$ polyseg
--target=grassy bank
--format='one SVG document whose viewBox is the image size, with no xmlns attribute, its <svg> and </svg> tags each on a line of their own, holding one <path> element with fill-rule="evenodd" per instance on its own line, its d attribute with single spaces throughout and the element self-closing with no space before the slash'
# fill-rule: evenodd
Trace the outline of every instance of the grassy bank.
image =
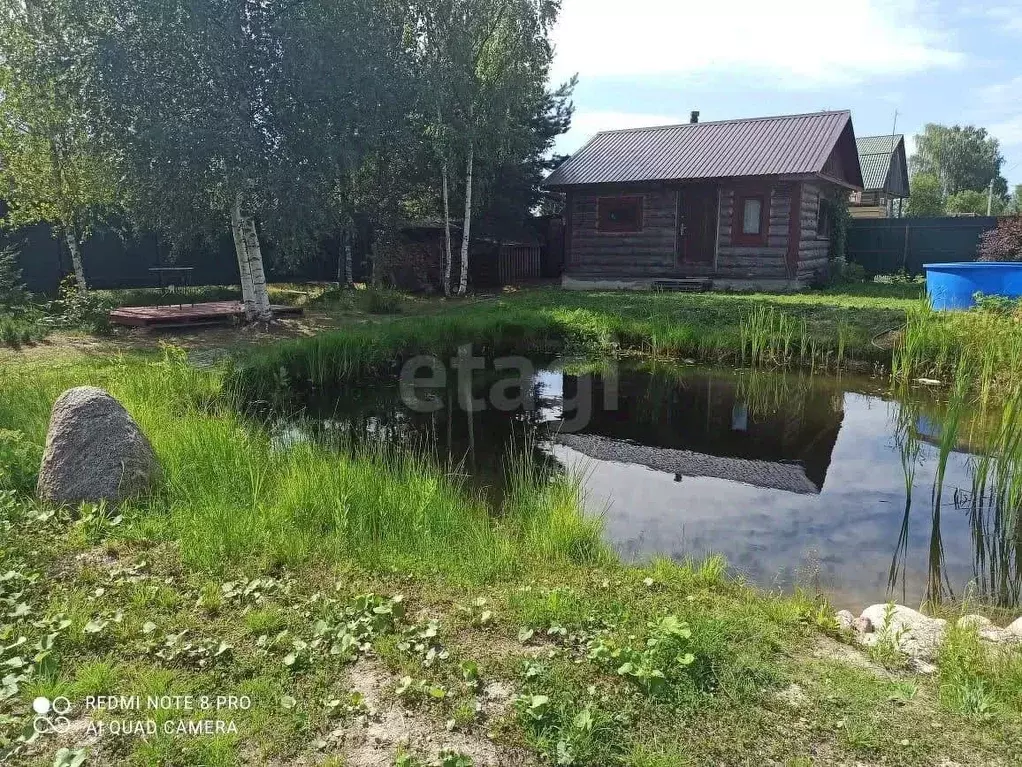
<svg viewBox="0 0 1022 767">
<path fill-rule="evenodd" d="M 245 359 L 243 381 L 261 396 L 271 396 L 283 386 L 324 386 L 392 374 L 403 359 L 422 353 L 451 357 L 459 345 L 470 341 L 478 352 L 491 354 L 560 351 L 575 353 L 631 353 L 656 358 L 690 358 L 711 363 L 755 364 L 830 369 L 851 365 L 859 368 L 890 367 L 892 344 L 876 342 L 904 326 L 908 312 L 919 304 L 919 286 L 869 284 L 834 292 L 821 291 L 788 295 L 766 294 L 576 293 L 550 289 L 508 294 L 470 305 L 445 305 L 428 317 L 398 318 L 383 325 L 354 328 L 263 348 Z"/>
<path fill-rule="evenodd" d="M 276 764 L 415 765 L 442 758 L 444 766 L 530 764 L 671 766 L 682 764 L 1002 764 L 1022 738 L 1022 662 L 1016 654 L 992 657 L 968 634 L 957 635 L 932 679 L 906 672 L 894 652 L 883 669 L 841 643 L 828 606 L 816 595 L 779 596 L 757 592 L 728 577 L 724 563 L 623 565 L 602 547 L 598 522 L 583 518 L 572 478 L 540 476 L 520 462 L 508 503 L 495 515 L 442 465 L 405 454 L 333 454 L 293 437 L 284 443 L 238 414 L 228 367 L 197 371 L 172 350 L 161 355 L 8 367 L 0 375 L 0 560 L 5 682 L 0 704 L 0 739 L 18 763 L 47 765 L 84 755 L 88 764 L 195 765 Z M 150 436 L 164 468 L 155 495 L 117 509 L 50 510 L 30 500 L 50 406 L 64 387 L 101 385 L 120 398 Z M 251 706 L 210 716 L 231 722 L 236 731 L 207 735 L 90 735 L 89 725 L 127 718 L 124 713 L 82 710 L 85 695 L 247 695 Z M 77 705 L 72 732 L 19 743 L 32 699 L 65 695 Z M 473 336 L 494 348 L 565 338 L 506 311 L 491 336 Z M 346 371 L 383 370 L 394 350 L 366 329 Z M 383 338 L 409 352 L 432 339 L 395 329 Z M 442 321 L 453 335 L 479 319 L 479 308 Z M 204 716 L 161 710 L 149 714 L 159 723 Z M 332 340 L 331 361 L 345 360 Z"/>
<path fill-rule="evenodd" d="M 440 472 L 421 457 L 364 451 L 347 458 L 300 439 L 286 451 L 275 447 L 270 434 L 243 421 L 232 394 L 224 389 L 224 370 L 194 370 L 171 350 L 160 359 L 86 363 L 69 374 L 61 368 L 36 366 L 7 372 L 0 383 L 0 428 L 15 430 L 32 449 L 16 462 L 14 437 L 8 437 L 7 460 L 20 477 L 30 477 L 38 460 L 53 399 L 73 382 L 100 386 L 125 403 L 151 438 L 164 466 L 164 491 L 131 510 L 138 536 L 180 541 L 186 563 L 212 570 L 245 561 L 258 561 L 263 568 L 294 567 L 343 555 L 377 568 L 396 567 L 486 579 L 510 572 L 522 559 L 538 557 L 553 562 L 598 560 L 603 556 L 596 525 L 580 518 L 576 486 L 570 478 L 537 478 L 524 471 L 516 472 L 515 498 L 494 525 L 483 501 L 466 493 L 453 472 Z M 30 491 L 28 483 L 8 481 L 8 489 Z"/>
</svg>

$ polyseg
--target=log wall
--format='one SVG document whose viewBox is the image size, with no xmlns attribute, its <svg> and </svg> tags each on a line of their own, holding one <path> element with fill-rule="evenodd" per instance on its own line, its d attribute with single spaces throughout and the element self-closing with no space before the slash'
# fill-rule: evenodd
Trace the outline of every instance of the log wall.
<svg viewBox="0 0 1022 767">
<path fill-rule="evenodd" d="M 716 268 L 678 264 L 678 191 L 674 189 L 637 190 L 623 189 L 605 195 L 573 193 L 569 198 L 568 233 L 568 272 L 588 277 L 623 278 L 655 278 L 671 276 L 713 276 L 732 280 L 787 281 L 793 278 L 804 284 L 827 267 L 829 240 L 816 237 L 820 194 L 827 189 L 822 182 L 796 182 L 774 181 L 755 186 L 747 182 L 721 184 L 717 228 Z M 748 190 L 761 194 L 769 200 L 767 243 L 761 246 L 743 246 L 732 244 L 732 233 L 736 194 Z M 643 229 L 635 234 L 598 231 L 598 197 L 616 194 L 643 197 Z M 800 216 L 797 227 L 791 221 L 792 193 L 801 192 L 796 204 Z M 794 270 L 789 270 L 788 254 L 791 237 L 797 237 L 797 248 L 791 252 Z"/>
<path fill-rule="evenodd" d="M 802 187 L 801 214 L 801 237 L 799 245 L 797 278 L 804 283 L 811 282 L 815 275 L 825 273 L 828 266 L 830 246 L 829 238 L 818 238 L 817 230 L 821 195 L 827 190 L 823 185 L 816 183 L 805 183 Z"/>
<path fill-rule="evenodd" d="M 640 191 L 621 191 L 620 195 L 643 196 L 642 231 L 633 233 L 598 231 L 598 201 L 600 197 L 614 195 L 573 194 L 571 203 L 570 264 L 574 270 L 589 272 L 603 272 L 616 275 L 659 275 L 672 273 L 676 268 L 677 234 L 676 220 L 678 195 L 675 189 Z"/>
<path fill-rule="evenodd" d="M 774 183 L 763 188 L 762 193 L 769 198 L 769 217 L 767 242 L 766 246 L 737 246 L 732 244 L 735 199 L 738 188 L 734 185 L 722 185 L 719 221 L 717 264 L 716 275 L 733 279 L 783 279 L 787 277 L 786 257 L 789 238 L 789 224 L 791 185 L 787 183 Z"/>
</svg>

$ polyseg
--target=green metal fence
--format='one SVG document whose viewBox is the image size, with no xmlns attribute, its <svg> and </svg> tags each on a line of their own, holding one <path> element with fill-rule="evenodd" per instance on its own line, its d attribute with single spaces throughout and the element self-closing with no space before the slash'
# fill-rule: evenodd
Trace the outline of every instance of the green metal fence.
<svg viewBox="0 0 1022 767">
<path fill-rule="evenodd" d="M 997 217 L 935 217 L 928 218 L 855 219 L 850 223 L 846 247 L 848 260 L 862 265 L 869 274 L 889 274 L 903 271 L 913 275 L 923 273 L 923 263 L 940 263 L 976 260 L 981 233 L 997 226 Z"/>
</svg>

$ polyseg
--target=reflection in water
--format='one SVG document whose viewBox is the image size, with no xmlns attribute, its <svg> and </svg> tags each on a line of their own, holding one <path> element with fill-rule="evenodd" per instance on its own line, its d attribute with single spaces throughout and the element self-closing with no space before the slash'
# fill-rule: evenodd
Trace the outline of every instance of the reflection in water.
<svg viewBox="0 0 1022 767">
<path fill-rule="evenodd" d="M 311 434 L 340 448 L 361 442 L 432 451 L 449 470 L 465 473 L 497 510 L 503 499 L 508 452 L 527 444 L 536 460 L 583 476 L 588 509 L 605 514 L 607 537 L 624 557 L 725 555 L 731 564 L 759 586 L 787 588 L 806 583 L 799 564 L 812 558 L 811 584 L 827 589 L 838 604 L 856 606 L 892 597 L 909 604 L 961 595 L 969 584 L 981 597 L 1012 604 L 1019 600 L 1017 513 L 1021 493 L 1017 470 L 987 456 L 1000 426 L 972 413 L 961 399 L 942 403 L 927 392 L 907 391 L 892 399 L 874 381 L 659 366 L 623 369 L 614 377 L 591 365 L 540 371 L 529 383 L 531 405 L 509 413 L 492 408 L 467 413 L 460 405 L 470 393 L 452 388 L 419 392 L 440 406 L 434 413 L 415 412 L 402 404 L 396 387 L 305 402 L 304 417 L 281 416 L 277 432 L 280 440 Z M 481 374 L 471 387 L 478 398 L 493 380 Z"/>
</svg>

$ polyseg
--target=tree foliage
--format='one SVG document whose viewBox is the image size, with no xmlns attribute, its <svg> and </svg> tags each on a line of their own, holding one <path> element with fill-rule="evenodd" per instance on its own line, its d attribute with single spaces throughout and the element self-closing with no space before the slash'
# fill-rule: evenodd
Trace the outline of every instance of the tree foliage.
<svg viewBox="0 0 1022 767">
<path fill-rule="evenodd" d="M 939 216 L 944 215 L 945 209 L 945 199 L 940 180 L 937 176 L 927 173 L 916 173 L 912 176 L 910 184 L 911 194 L 907 201 L 906 215 L 914 217 Z"/>
<path fill-rule="evenodd" d="M 0 196 L 8 202 L 7 225 L 16 226 L 41 222 L 53 224 L 55 232 L 69 244 L 79 290 L 85 290 L 86 284 L 78 247 L 94 225 L 108 217 L 118 203 L 118 188 L 112 157 L 104 153 L 94 133 L 84 89 L 91 76 L 90 59 L 85 50 L 85 40 L 79 35 L 71 14 L 74 6 L 62 0 L 0 0 L 0 17 L 4 21 L 0 42 Z"/>
<path fill-rule="evenodd" d="M 431 141 L 437 159 L 439 184 L 446 189 L 455 168 L 464 168 L 462 264 L 459 292 L 464 292 L 472 220 L 478 208 L 499 211 L 501 203 L 512 200 L 519 205 L 529 197 L 538 201 L 537 189 L 544 156 L 556 135 L 566 130 L 571 114 L 570 96 L 574 83 L 568 83 L 551 93 L 545 88 L 553 53 L 548 36 L 560 6 L 556 0 L 420 0 L 414 3 L 417 59 L 424 89 L 424 133 Z M 493 215 L 489 225 L 498 228 L 508 224 Z M 500 202 L 500 192 L 509 196 Z"/>
<path fill-rule="evenodd" d="M 994 196 L 991 201 L 989 192 L 973 190 L 964 190 L 949 196 L 945 202 L 945 212 L 949 215 L 957 215 L 970 214 L 980 216 L 986 216 L 989 208 L 991 215 L 999 215 L 1004 211 L 1005 203 L 1003 198 Z"/>
<path fill-rule="evenodd" d="M 1005 213 L 1011 215 L 1022 216 L 1022 184 L 1019 184 L 1014 187 L 1014 190 L 1005 208 Z"/>
<path fill-rule="evenodd" d="M 988 135 L 985 129 L 972 126 L 945 126 L 931 123 L 926 125 L 923 133 L 916 136 L 916 150 L 910 159 L 910 166 L 914 174 L 925 174 L 939 179 L 943 195 L 950 196 L 966 190 L 983 191 L 989 188 L 990 183 L 994 181 L 994 194 L 1002 198 L 1007 194 L 1007 183 L 1000 174 L 1004 159 L 997 139 Z"/>
<path fill-rule="evenodd" d="M 262 272 L 260 237 L 272 239 L 274 258 L 301 259 L 329 235 L 350 244 L 352 231 L 366 243 L 414 216 L 431 217 L 458 207 L 466 243 L 474 216 L 491 237 L 517 233 L 522 220 L 545 199 L 539 184 L 550 166 L 553 141 L 571 125 L 573 81 L 549 90 L 547 80 L 553 53 L 549 38 L 560 0 L 190 0 L 26 0 L 0 0 L 1 7 L 17 33 L 2 39 L 0 138 L 13 223 L 48 219 L 81 236 L 96 213 L 111 211 L 120 200 L 133 225 L 158 232 L 164 242 L 183 247 L 233 231 L 244 295 L 255 290 Z"/>
</svg>

